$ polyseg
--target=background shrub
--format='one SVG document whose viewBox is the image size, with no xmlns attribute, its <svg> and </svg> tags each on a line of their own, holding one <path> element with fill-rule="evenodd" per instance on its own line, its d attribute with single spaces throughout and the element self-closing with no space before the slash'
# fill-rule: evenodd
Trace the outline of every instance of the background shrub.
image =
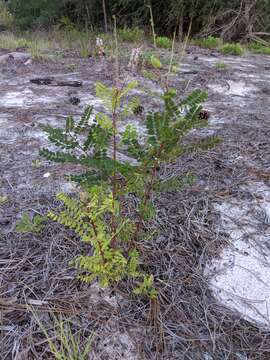
<svg viewBox="0 0 270 360">
<path fill-rule="evenodd" d="M 228 42 L 235 41 L 245 37 L 249 32 L 249 30 L 252 26 L 254 32 L 270 32 L 270 0 L 257 0 L 249 14 L 249 21 L 246 20 L 241 0 L 234 0 L 230 1 L 222 0 L 152 0 L 151 5 L 156 32 L 163 34 L 173 34 L 174 30 L 179 28 L 179 34 L 186 34 L 191 24 L 190 36 L 198 34 L 203 35 L 206 28 L 206 37 L 211 31 L 224 39 Z M 70 19 L 71 23 L 77 26 L 90 29 L 97 28 L 104 29 L 104 24 L 103 1 L 99 0 L 9 0 L 5 2 L 15 19 L 15 23 L 22 28 L 42 27 L 57 23 L 58 19 L 65 17 Z M 146 28 L 150 32 L 149 11 L 145 0 L 104 0 L 106 7 L 107 20 L 109 29 L 112 29 L 112 15 L 116 13 L 117 19 L 117 24 L 122 28 L 131 28 L 138 26 L 141 28 Z M 232 27 L 225 31 L 235 14 L 242 10 L 242 12 Z"/>
<path fill-rule="evenodd" d="M 244 51 L 240 44 L 232 44 L 226 43 L 228 44 L 223 45 L 220 50 L 223 54 L 228 55 L 232 55 L 239 56 L 243 55 Z"/>
<path fill-rule="evenodd" d="M 22 29 L 37 27 L 41 27 L 48 26 L 54 23 L 59 16 L 61 8 L 61 1 L 49 0 L 29 0 L 25 1 L 17 0 L 10 0 L 8 4 L 10 10 L 14 17 L 14 21 L 17 26 Z"/>
<path fill-rule="evenodd" d="M 268 47 L 256 42 L 253 42 L 248 45 L 248 48 L 252 53 L 257 54 L 261 54 L 270 55 L 270 47 Z"/>
<path fill-rule="evenodd" d="M 144 34 L 142 30 L 137 27 L 133 28 L 133 29 L 125 27 L 121 29 L 118 29 L 118 35 L 121 40 L 125 42 L 138 42 L 142 41 L 143 37 Z"/>
<path fill-rule="evenodd" d="M 195 45 L 196 44 L 204 48 L 211 49 L 218 48 L 222 43 L 221 39 L 211 36 L 206 37 L 208 38 L 199 39 L 195 41 Z"/>
<path fill-rule="evenodd" d="M 172 40 L 167 37 L 161 36 L 163 37 L 157 37 L 156 39 L 156 43 L 157 47 L 161 48 L 170 49 L 172 46 Z"/>
</svg>

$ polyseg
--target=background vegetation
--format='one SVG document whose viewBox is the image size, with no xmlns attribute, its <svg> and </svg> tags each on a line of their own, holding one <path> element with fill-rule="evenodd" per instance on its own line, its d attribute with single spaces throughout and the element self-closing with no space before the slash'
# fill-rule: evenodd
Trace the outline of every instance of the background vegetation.
<svg viewBox="0 0 270 360">
<path fill-rule="evenodd" d="M 221 36 L 224 40 L 228 41 L 259 36 L 266 37 L 270 29 L 270 0 L 234 0 L 230 1 L 222 0 L 166 0 L 162 1 L 156 0 L 34 0 L 10 0 L 5 2 L 10 12 L 14 17 L 16 25 L 22 29 L 37 27 L 48 27 L 64 19 L 84 28 L 103 28 L 107 29 L 112 27 L 112 15 L 116 15 L 118 24 L 122 26 L 134 27 L 136 26 L 149 28 L 149 6 L 151 6 L 158 35 L 171 35 L 176 29 L 179 36 L 187 32 L 191 24 L 191 35 L 210 35 Z"/>
</svg>

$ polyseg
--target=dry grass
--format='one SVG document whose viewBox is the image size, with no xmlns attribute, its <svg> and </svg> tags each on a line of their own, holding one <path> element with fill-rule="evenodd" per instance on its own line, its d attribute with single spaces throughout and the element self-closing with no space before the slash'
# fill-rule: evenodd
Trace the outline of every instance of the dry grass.
<svg viewBox="0 0 270 360">
<path fill-rule="evenodd" d="M 47 336 L 42 329 L 43 326 L 53 341 L 57 338 L 57 328 L 54 317 L 67 319 L 72 337 L 80 331 L 82 344 L 94 332 L 90 359 L 125 359 L 126 355 L 122 353 L 123 347 L 108 355 L 103 342 L 104 337 L 110 340 L 117 334 L 129 334 L 137 348 L 137 359 L 166 360 L 201 360 L 207 357 L 212 360 L 237 359 L 269 360 L 270 331 L 259 328 L 223 306 L 215 300 L 209 288 L 208 279 L 204 272 L 205 265 L 212 257 L 216 257 L 228 242 L 228 234 L 220 232 L 217 226 L 219 220 L 212 204 L 232 196 L 239 200 L 244 194 L 239 189 L 239 185 L 258 178 L 269 182 L 270 167 L 269 122 L 261 120 L 255 122 L 251 111 L 246 108 L 239 113 L 232 107 L 219 109 L 228 120 L 216 132 L 225 140 L 215 150 L 187 156 L 161 170 L 160 176 L 164 177 L 191 172 L 198 176 L 198 181 L 195 185 L 178 192 L 170 192 L 154 199 L 158 210 L 155 220 L 148 225 L 150 230 L 156 230 L 158 235 L 140 245 L 143 261 L 143 267 L 154 275 L 159 293 L 158 301 L 149 304 L 149 300 L 132 296 L 131 284 L 124 282 L 117 287 L 106 291 L 99 291 L 92 286 L 83 284 L 77 280 L 75 270 L 69 267 L 69 262 L 76 254 L 89 251 L 71 232 L 50 221 L 39 235 L 15 233 L 13 226 L 19 212 L 34 211 L 44 216 L 48 210 L 58 209 L 59 205 L 52 196 L 53 191 L 49 192 L 42 188 L 19 191 L 6 181 L 5 193 L 12 201 L 1 204 L 0 263 L 0 325 L 1 333 L 0 342 L 1 360 L 43 360 L 54 359 Z M 0 168 L 3 173 L 23 152 L 7 146 L 8 159 L 3 157 Z M 197 76 L 195 80 L 204 85 L 211 75 L 207 72 Z M 236 160 L 247 156 L 249 163 Z M 214 70 L 211 76 L 224 76 Z M 36 316 L 29 310 L 29 306 L 33 308 Z M 28 111 L 20 115 L 23 120 Z M 234 115 L 237 121 L 230 121 Z M 13 171 L 22 171 L 19 167 Z"/>
<path fill-rule="evenodd" d="M 75 254 L 83 250 L 71 233 L 56 224 L 48 223 L 40 236 L 11 234 L 2 236 L 1 261 L 2 287 L 1 285 L 2 348 L 3 360 L 8 359 L 12 352 L 18 357 L 24 352 L 28 359 L 48 359 L 50 347 L 40 328 L 38 323 L 28 310 L 28 303 L 45 318 L 50 330 L 50 334 L 54 339 L 53 320 L 49 320 L 51 312 L 72 318 L 70 331 L 73 335 L 80 329 L 86 338 L 92 330 L 97 335 L 92 344 L 96 352 L 100 351 L 98 344 L 103 335 L 104 323 L 117 322 L 124 329 L 142 329 L 136 339 L 141 352 L 140 359 L 202 359 L 206 353 L 214 360 L 237 359 L 238 353 L 246 356 L 250 359 L 267 359 L 270 343 L 270 334 L 246 321 L 239 316 L 226 309 L 212 298 L 204 272 L 204 268 L 207 261 L 218 254 L 227 241 L 226 234 L 218 233 L 216 228 L 217 216 L 214 212 L 211 204 L 231 194 L 236 196 L 240 184 L 253 177 L 244 166 L 238 170 L 230 161 L 232 148 L 222 145 L 214 151 L 195 156 L 188 156 L 165 170 L 161 176 L 169 177 L 173 174 L 191 171 L 198 174 L 201 184 L 177 193 L 168 193 L 155 200 L 158 210 L 157 216 L 149 229 L 160 229 L 158 237 L 141 245 L 144 266 L 155 275 L 159 292 L 159 301 L 150 308 L 147 300 L 132 297 L 128 282 L 115 289 L 120 304 L 116 308 L 100 297 L 98 302 L 91 302 L 91 288 L 78 282 L 68 264 Z M 246 125 L 246 134 L 257 141 L 253 143 L 254 149 L 266 140 L 270 133 L 270 129 L 263 135 Z M 36 203 L 32 204 L 38 212 L 45 213 L 46 209 L 59 206 L 44 197 L 38 208 Z M 29 205 L 36 200 L 30 200 L 31 194 L 24 194 L 26 204 L 20 203 L 20 207 Z M 14 212 L 19 204 L 15 203 L 9 212 Z M 210 184 L 211 190 L 205 191 L 205 183 Z M 270 148 L 266 146 L 265 151 L 270 155 Z M 263 156 L 261 166 L 265 165 Z"/>
</svg>

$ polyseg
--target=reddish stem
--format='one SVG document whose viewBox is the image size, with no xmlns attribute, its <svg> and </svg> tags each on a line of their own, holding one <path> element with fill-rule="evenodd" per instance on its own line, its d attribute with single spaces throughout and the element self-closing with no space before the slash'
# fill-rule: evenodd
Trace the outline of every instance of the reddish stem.
<svg viewBox="0 0 270 360">
<path fill-rule="evenodd" d="M 113 129 L 113 162 L 114 164 L 112 182 L 113 182 L 112 195 L 112 224 L 111 222 L 112 230 L 112 236 L 111 245 L 114 249 L 116 246 L 116 236 L 117 228 L 115 216 L 115 202 L 117 193 L 116 172 L 116 156 L 117 150 L 116 135 L 117 121 L 116 106 L 113 111 L 112 117 Z M 115 95 L 118 96 L 118 93 Z"/>
</svg>

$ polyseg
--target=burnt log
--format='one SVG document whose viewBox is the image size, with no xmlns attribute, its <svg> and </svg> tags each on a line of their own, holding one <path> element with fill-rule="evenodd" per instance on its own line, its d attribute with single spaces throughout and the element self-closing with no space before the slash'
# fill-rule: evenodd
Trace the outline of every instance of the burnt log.
<svg viewBox="0 0 270 360">
<path fill-rule="evenodd" d="M 45 77 L 43 78 L 38 78 L 30 79 L 30 82 L 37 85 L 46 85 L 63 87 L 67 86 L 68 87 L 80 87 L 82 86 L 82 82 L 81 81 L 65 80 L 55 80 L 54 78 L 50 77 Z"/>
</svg>

